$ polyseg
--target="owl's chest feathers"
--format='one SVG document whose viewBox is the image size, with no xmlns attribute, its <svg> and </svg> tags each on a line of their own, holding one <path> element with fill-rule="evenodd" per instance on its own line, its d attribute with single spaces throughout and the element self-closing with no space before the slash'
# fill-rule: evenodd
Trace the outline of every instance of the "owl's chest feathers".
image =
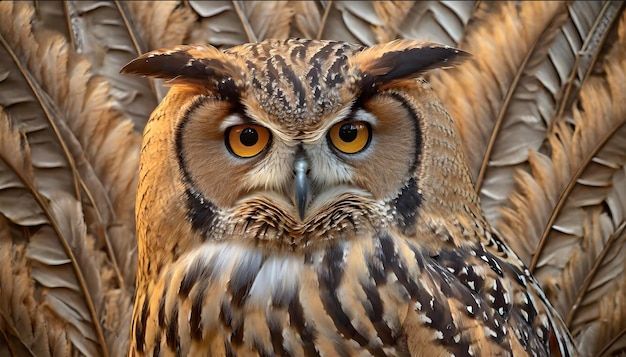
<svg viewBox="0 0 626 357">
<path fill-rule="evenodd" d="M 179 351 L 181 355 L 193 354 L 208 348 L 211 355 L 257 353 L 261 355 L 302 355 L 315 351 L 314 355 L 404 355 L 408 349 L 404 336 L 405 322 L 411 316 L 426 337 L 452 353 L 466 352 L 470 343 L 478 337 L 464 333 L 473 320 L 485 320 L 493 335 L 484 337 L 496 344 L 507 344 L 510 337 L 507 327 L 519 314 L 512 317 L 515 301 L 513 287 L 501 283 L 498 276 L 512 269 L 497 257 L 484 250 L 476 250 L 473 256 L 466 251 L 444 250 L 434 256 L 421 250 L 417 242 L 384 231 L 366 236 L 359 236 L 308 252 L 273 252 L 237 242 L 206 242 L 171 265 L 148 289 L 146 302 L 134 314 L 134 332 L 146 351 L 157 348 Z M 538 312 L 531 307 L 523 306 L 532 321 Z"/>
<path fill-rule="evenodd" d="M 369 275 L 367 265 L 363 258 L 364 250 L 377 249 L 364 239 L 349 241 L 305 254 L 264 252 L 260 249 L 242 244 L 208 242 L 176 262 L 148 289 L 150 297 L 143 310 L 135 312 L 135 330 L 145 335 L 146 352 L 159 344 L 161 349 L 171 346 L 185 355 L 217 343 L 228 351 L 245 355 L 245 351 L 256 351 L 261 355 L 304 355 L 316 350 L 315 355 L 403 355 L 404 345 L 401 340 L 401 322 L 406 311 L 398 305 L 408 303 L 401 291 L 389 292 L 382 296 L 377 292 L 376 283 Z M 220 349 L 212 349 L 210 355 L 221 355 Z M 176 331 L 174 340 L 169 341 L 167 337 Z M 382 307 L 389 303 L 387 310 Z"/>
</svg>

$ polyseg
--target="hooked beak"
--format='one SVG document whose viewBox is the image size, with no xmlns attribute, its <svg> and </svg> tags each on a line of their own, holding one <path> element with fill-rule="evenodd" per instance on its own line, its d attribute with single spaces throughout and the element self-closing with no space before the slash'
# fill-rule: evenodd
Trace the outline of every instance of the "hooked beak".
<svg viewBox="0 0 626 357">
<path fill-rule="evenodd" d="M 299 151 L 296 155 L 294 163 L 295 178 L 294 182 L 295 190 L 295 200 L 299 215 L 300 219 L 303 220 L 305 216 L 306 207 L 308 202 L 309 190 L 310 192 L 309 182 L 307 174 L 308 174 L 309 165 L 307 161 L 303 151 Z"/>
</svg>

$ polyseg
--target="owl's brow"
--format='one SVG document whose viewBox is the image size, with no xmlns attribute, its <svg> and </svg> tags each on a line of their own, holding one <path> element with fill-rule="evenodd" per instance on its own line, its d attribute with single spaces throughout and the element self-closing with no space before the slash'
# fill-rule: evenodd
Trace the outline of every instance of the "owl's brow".
<svg viewBox="0 0 626 357">
<path fill-rule="evenodd" d="M 220 122 L 219 127 L 220 131 L 225 132 L 229 127 L 237 125 L 245 124 L 251 120 L 246 120 L 246 117 L 245 117 L 238 113 L 232 113 L 225 118 Z"/>
</svg>

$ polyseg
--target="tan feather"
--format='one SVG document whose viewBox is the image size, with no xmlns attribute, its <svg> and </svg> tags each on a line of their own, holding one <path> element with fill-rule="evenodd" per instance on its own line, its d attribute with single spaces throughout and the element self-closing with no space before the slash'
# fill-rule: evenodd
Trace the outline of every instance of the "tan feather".
<svg viewBox="0 0 626 357">
<path fill-rule="evenodd" d="M 53 288 L 45 296 L 46 306 L 53 314 L 50 323 L 66 332 L 73 345 L 87 355 L 108 355 L 107 341 L 117 351 L 125 350 L 128 324 L 118 320 L 108 321 L 102 317 L 105 301 L 109 306 L 110 316 L 115 316 L 114 305 L 125 315 L 130 309 L 130 297 L 127 290 L 133 285 L 135 260 L 132 238 L 135 171 L 139 140 L 132 130 L 132 123 L 115 108 L 110 96 L 108 83 L 91 73 L 89 61 L 72 52 L 62 36 L 46 31 L 33 31 L 31 27 L 32 9 L 25 3 L 2 3 L 2 16 L 9 16 L 1 29 L 3 49 L 8 53 L 2 63 L 6 72 L 2 99 L 11 120 L 24 130 L 27 141 L 20 143 L 18 134 L 8 134 L 9 119 L 3 114 L 3 156 L 8 166 L 3 167 L 3 175 L 19 175 L 21 185 L 12 184 L 14 188 L 26 187 L 24 201 L 32 204 L 16 206 L 30 211 L 29 216 L 14 214 L 16 208 L 3 209 L 2 213 L 34 234 L 28 249 L 34 279 L 43 286 L 58 284 L 70 286 L 70 290 Z M 71 267 L 57 276 L 52 267 L 41 262 L 57 261 L 54 252 L 65 254 Z M 58 202 L 59 189 L 73 195 L 76 208 L 66 207 L 59 212 L 53 209 Z M 83 231 L 75 222 L 89 223 L 90 235 Z M 50 250 L 41 239 L 50 244 L 57 241 L 57 248 Z M 100 325 L 102 320 L 113 328 L 107 331 Z M 47 222 L 53 225 L 37 229 L 35 225 Z M 77 199 L 85 197 L 86 204 L 81 208 Z M 104 282 L 99 277 L 100 271 L 108 277 Z M 109 197 L 113 198 L 118 207 L 114 210 Z M 10 198 L 11 189 L 1 191 Z M 116 210 L 124 221 L 116 221 Z M 59 224 L 63 218 L 73 223 Z M 51 174 L 40 174 L 40 170 L 48 170 Z M 18 105 L 25 102 L 36 104 L 28 106 Z M 118 264 L 126 268 L 123 275 Z M 100 249 L 107 251 L 106 255 L 99 254 Z M 67 172 L 67 178 L 58 176 Z M 75 181 L 77 186 L 67 186 Z M 52 207 L 47 201 L 52 197 Z M 69 227 L 79 228 L 73 232 Z"/>
<path fill-rule="evenodd" d="M 591 76 L 580 86 L 580 103 L 574 103 L 566 121 L 557 122 L 552 133 L 548 138 L 552 153 L 551 157 L 531 152 L 530 159 L 532 176 L 523 173 L 517 176 L 520 192 L 511 195 L 512 209 L 503 210 L 504 221 L 499 227 L 514 249 L 529 265 L 546 290 L 547 295 L 565 318 L 575 338 L 579 333 L 581 341 L 587 341 L 596 324 L 609 319 L 613 311 L 618 311 L 625 292 L 619 277 L 623 276 L 626 259 L 623 253 L 626 240 L 624 233 L 626 202 L 624 167 L 626 163 L 626 105 L 622 99 L 626 74 L 626 60 L 624 56 L 626 17 L 622 15 L 618 39 L 604 61 L 605 76 Z M 611 301 L 616 304 L 612 309 L 600 307 Z M 597 343 L 595 353 L 604 345 Z M 602 340 L 608 343 L 610 339 L 604 336 Z"/>
<path fill-rule="evenodd" d="M 290 1 L 290 5 L 294 12 L 291 36 L 301 38 L 318 39 L 320 30 L 324 28 L 321 27 L 323 13 L 319 9 L 317 3 L 314 1 Z"/>
<path fill-rule="evenodd" d="M 48 324 L 43 310 L 34 299 L 34 288 L 30 278 L 25 256 L 25 250 L 23 245 L 13 245 L 9 236 L 7 222 L 0 216 L 0 328 L 4 332 L 0 340 L 0 354 L 5 355 L 36 356 L 66 356 L 70 354 L 69 342 L 63 329 L 54 329 Z"/>
<path fill-rule="evenodd" d="M 318 39 L 327 39 L 340 40 L 352 43 L 358 43 L 366 45 L 373 45 L 378 43 L 375 32 L 376 28 L 384 25 L 374 7 L 373 2 L 332 1 L 322 2 L 323 12 L 321 27 L 318 32 Z"/>
<path fill-rule="evenodd" d="M 136 30 L 145 47 L 141 48 L 142 52 L 164 47 L 177 45 L 183 43 L 190 30 L 190 26 L 196 19 L 192 11 L 185 7 L 180 7 L 178 1 L 128 1 L 126 2 L 119 2 L 121 7 L 127 10 L 132 28 Z"/>
<path fill-rule="evenodd" d="M 626 285 L 626 275 L 621 275 L 618 279 L 618 284 L 615 290 L 602 298 L 597 307 L 600 312 L 601 319 L 595 321 L 585 326 L 578 338 L 578 344 L 581 354 L 587 356 L 623 356 L 626 351 L 626 301 L 625 297 Z"/>
<path fill-rule="evenodd" d="M 142 129 L 147 119 L 144 113 L 151 108 L 154 108 L 161 98 L 154 83 L 145 79 L 133 80 L 119 74 L 119 68 L 132 59 L 145 51 L 146 47 L 130 22 L 128 12 L 123 4 L 117 1 L 92 2 L 74 1 L 65 2 L 71 22 L 71 30 L 75 35 L 75 50 L 79 53 L 84 55 L 95 65 L 94 69 L 96 73 L 106 77 L 112 85 L 112 93 L 120 103 L 125 113 L 132 118 L 138 131 Z"/>
<path fill-rule="evenodd" d="M 377 6 L 384 8 L 386 16 L 381 16 L 387 26 L 381 29 L 380 41 L 386 41 L 394 40 L 387 35 L 392 32 L 386 28 L 389 27 L 401 37 L 409 39 L 416 39 L 441 43 L 455 47 L 465 35 L 468 24 L 473 15 L 476 6 L 478 2 L 474 1 L 463 1 L 441 2 L 432 1 L 396 2 L 381 1 L 376 2 Z"/>
<path fill-rule="evenodd" d="M 461 136 L 466 144 L 470 163 L 483 206 L 490 221 L 497 222 L 499 208 L 504 206 L 508 195 L 514 189 L 513 172 L 518 168 L 527 169 L 528 149 L 540 150 L 546 141 L 546 132 L 552 123 L 563 98 L 562 94 L 571 82 L 571 76 L 582 70 L 577 56 L 590 39 L 606 36 L 608 26 L 601 27 L 602 31 L 593 32 L 597 27 L 593 22 L 611 22 L 618 12 L 603 11 L 602 3 L 589 3 L 523 2 L 489 6 L 490 16 L 482 15 L 486 20 L 481 24 L 475 24 L 462 42 L 460 47 L 475 55 L 475 59 L 452 71 L 442 73 L 431 80 L 457 123 Z M 465 96 L 458 96 L 456 90 L 450 90 L 450 86 L 458 88 L 471 88 L 478 98 L 467 100 Z M 577 22 L 568 16 L 568 11 L 576 14 Z M 487 102 L 479 98 L 491 98 Z M 496 26 L 502 30 L 493 31 Z"/>
<path fill-rule="evenodd" d="M 122 2 L 116 1 L 44 1 L 35 2 L 36 10 L 35 15 L 43 27 L 62 34 L 74 50 L 87 57 L 94 65 L 92 69 L 97 73 L 108 78 L 113 89 L 111 92 L 122 105 L 121 110 L 131 117 L 135 123 L 135 127 L 139 132 L 143 127 L 147 119 L 143 113 L 154 108 L 161 98 L 159 89 L 153 81 L 140 78 L 129 78 L 119 74 L 119 68 L 129 61 L 147 50 L 136 29 L 132 25 L 126 6 Z"/>
<path fill-rule="evenodd" d="M 30 69 L 35 71 L 28 85 L 40 91 L 35 98 L 41 101 L 44 113 L 51 117 L 47 123 L 38 124 L 38 129 L 49 125 L 59 143 L 66 151 L 66 160 L 75 167 L 72 174 L 81 190 L 91 204 L 95 221 L 101 227 L 93 232 L 102 237 L 111 258 L 122 286 L 130 286 L 135 277 L 131 270 L 125 279 L 117 266 L 117 260 L 121 260 L 123 265 L 134 264 L 123 260 L 129 258 L 126 251 L 117 258 L 115 246 L 126 246 L 127 243 L 110 237 L 105 228 L 113 223 L 123 225 L 132 230 L 134 226 L 133 215 L 135 181 L 139 139 L 132 130 L 130 121 L 114 107 L 109 96 L 109 87 L 103 80 L 92 75 L 88 61 L 70 52 L 67 44 L 61 36 L 46 31 L 40 32 L 20 31 L 7 38 L 15 44 L 14 50 L 25 58 L 26 65 L 22 70 L 28 78 Z M 25 6 L 13 22 L 17 25 L 30 23 L 31 14 Z M 48 156 L 63 151 L 56 149 L 47 149 L 41 154 Z M 51 189 L 57 190 L 64 185 L 51 184 Z M 33 42 L 36 46 L 19 46 Z M 45 194 L 47 188 L 40 183 L 41 188 Z M 47 63 L 49 67 L 41 67 L 39 63 Z M 35 115 L 40 118 L 46 118 L 41 114 Z M 8 113 L 12 114 L 9 106 Z"/>
<path fill-rule="evenodd" d="M 287 1 L 265 1 L 261 2 L 219 1 L 210 2 L 198 1 L 188 1 L 189 5 L 196 13 L 200 21 L 200 26 L 197 26 L 189 38 L 189 43 L 211 44 L 217 46 L 224 46 L 228 47 L 247 42 L 257 42 L 267 38 L 286 39 L 289 35 L 289 25 L 294 12 Z"/>
<path fill-rule="evenodd" d="M 81 218 L 82 214 L 78 202 L 63 194 L 51 196 L 50 208 L 45 209 L 51 225 L 45 226 L 36 232 L 31 239 L 27 251 L 27 256 L 32 265 L 32 277 L 44 287 L 45 305 L 57 316 L 68 324 L 67 329 L 70 340 L 86 356 L 108 355 L 102 327 L 99 318 L 102 305 L 102 288 L 99 272 L 100 266 L 93 248 L 93 238 L 87 237 L 85 225 Z"/>
<path fill-rule="evenodd" d="M 531 158 L 531 166 L 541 188 L 548 195 L 546 200 L 526 201 L 532 205 L 524 208 L 524 212 L 548 212 L 549 216 L 544 216 L 538 221 L 528 221 L 521 230 L 516 231 L 510 237 L 519 236 L 523 231 L 530 241 L 538 242 L 540 250 L 543 244 L 538 241 L 546 239 L 548 231 L 558 219 L 561 209 L 568 208 L 566 202 L 577 195 L 577 183 L 584 184 L 586 176 L 592 175 L 587 179 L 595 184 L 610 185 L 610 178 L 615 170 L 623 166 L 625 158 L 623 154 L 624 116 L 626 107 L 620 99 L 625 73 L 624 66 L 626 62 L 619 56 L 605 68 L 611 75 L 605 80 L 599 77 L 591 78 L 581 88 L 581 110 L 574 107 L 572 117 L 569 121 L 574 123 L 574 128 L 564 122 L 558 124 L 549 138 L 552 150 L 552 162 L 548 161 L 540 166 L 538 161 Z M 533 249 L 524 254 L 522 249 L 517 252 L 534 269 L 541 255 L 536 253 L 532 261 L 528 260 Z M 505 225 L 514 224 L 515 220 L 509 213 Z M 539 227 L 536 235 L 527 235 L 537 229 L 527 230 L 530 226 Z M 571 229 L 564 228 L 561 224 L 560 232 L 571 233 Z M 574 224 L 578 219 L 571 219 L 567 221 Z M 537 208 L 541 205 L 549 205 L 542 209 Z M 539 159 L 541 154 L 532 154 Z M 602 166 L 606 166 L 603 171 L 598 171 Z M 518 206 L 517 213 L 523 213 Z M 515 249 L 517 243 L 511 242 Z M 582 206 L 589 203 L 582 201 Z M 537 224 L 543 220 L 544 224 Z M 616 44 L 616 49 L 621 45 Z"/>
<path fill-rule="evenodd" d="M 1 109 L 0 114 L 0 155 L 0 173 L 2 180 L 0 192 L 0 212 L 11 221 L 19 225 L 28 226 L 43 224 L 47 223 L 46 217 L 38 202 L 39 194 L 36 188 L 35 178 L 30 149 L 25 137 L 18 132 L 14 127 L 12 128 L 5 112 Z"/>
<path fill-rule="evenodd" d="M 35 172 L 39 177 L 39 187 L 44 191 L 55 189 L 60 189 L 78 195 L 78 185 L 74 181 L 73 173 L 75 169 L 71 160 L 69 151 L 60 138 L 56 128 L 58 119 L 54 118 L 55 113 L 49 110 L 50 101 L 39 87 L 33 74 L 28 70 L 28 62 L 22 62 L 23 53 L 19 53 L 20 36 L 24 40 L 23 44 L 29 44 L 30 51 L 37 51 L 37 44 L 32 35 L 30 26 L 22 26 L 30 20 L 30 13 L 27 8 L 18 3 L 3 2 L 0 6 L 0 36 L 0 40 L 2 55 L 2 72 L 6 73 L 0 83 L 3 94 L 0 102 L 11 119 L 22 131 L 26 133 L 31 143 L 32 156 L 35 164 Z M 31 133 L 36 133 L 40 138 L 36 141 L 32 138 Z"/>
<path fill-rule="evenodd" d="M 289 1 L 295 12 L 294 21 L 290 35 L 292 37 L 301 37 L 313 39 L 320 39 L 339 40 L 353 43 L 371 45 L 381 42 L 386 38 L 395 39 L 395 23 L 392 27 L 390 16 L 399 14 L 396 7 L 405 8 L 411 5 L 411 1 L 399 5 L 393 4 L 384 5 L 385 2 L 324 1 Z M 387 29 L 392 32 L 384 33 Z"/>
<path fill-rule="evenodd" d="M 45 217 L 45 222 L 52 226 L 47 225 L 37 231 L 27 247 L 29 262 L 35 260 L 45 264 L 71 264 L 75 269 L 72 273 L 72 266 L 62 274 L 57 275 L 47 270 L 39 270 L 37 265 L 33 266 L 33 277 L 44 286 L 63 286 L 73 288 L 79 293 L 88 291 L 82 270 L 76 260 L 72 259 L 74 255 L 74 250 L 81 254 L 83 266 L 91 266 L 93 251 L 85 251 L 77 248 L 86 243 L 86 239 L 82 236 L 77 236 L 73 228 L 77 229 L 79 235 L 81 230 L 85 228 L 84 224 L 63 224 L 58 220 L 66 217 L 56 207 L 54 201 L 50 207 L 46 198 L 39 194 L 37 186 L 30 174 L 31 170 L 28 144 L 15 129 L 10 129 L 8 119 L 2 111 L 0 121 L 0 129 L 3 139 L 3 146 L 0 150 L 0 154 L 9 169 L 13 170 L 18 175 L 24 186 L 28 188 L 29 193 L 37 202 L 38 208 Z M 69 302 L 75 309 L 85 305 L 93 307 L 93 303 L 90 295 L 85 295 L 85 301 L 73 299 Z M 99 289 L 97 268 L 92 270 L 89 276 L 91 287 L 97 293 Z M 96 312 L 93 308 L 83 316 L 97 322 Z M 78 335 L 69 333 L 69 339 L 76 343 L 81 341 Z M 51 245 L 57 244 L 59 248 L 50 250 Z M 99 330 L 97 325 L 84 327 Z M 75 212 L 74 216 L 81 217 L 83 215 Z M 72 200 L 71 196 L 65 193 L 68 200 Z M 98 353 L 92 345 L 92 353 Z M 8 172 L 2 172 L 6 176 Z M 61 312 L 59 316 L 65 316 Z M 53 308 L 56 313 L 60 312 Z"/>
</svg>

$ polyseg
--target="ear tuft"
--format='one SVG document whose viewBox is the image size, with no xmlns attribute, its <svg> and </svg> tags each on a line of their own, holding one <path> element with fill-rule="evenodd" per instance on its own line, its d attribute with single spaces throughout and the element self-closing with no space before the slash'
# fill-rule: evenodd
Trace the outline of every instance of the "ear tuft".
<svg viewBox="0 0 626 357">
<path fill-rule="evenodd" d="M 120 73 L 129 74 L 174 80 L 178 82 L 211 83 L 235 80 L 241 76 L 241 71 L 234 63 L 233 58 L 212 46 L 196 45 L 186 45 L 172 48 L 152 51 L 144 54 L 130 62 L 121 69 Z"/>
<path fill-rule="evenodd" d="M 397 79 L 414 78 L 431 69 L 451 67 L 456 64 L 471 56 L 469 53 L 448 46 L 409 40 L 398 40 L 387 44 L 376 45 L 368 48 L 353 57 L 352 66 L 361 72 L 368 83 L 362 83 L 366 85 L 380 85 Z"/>
</svg>

